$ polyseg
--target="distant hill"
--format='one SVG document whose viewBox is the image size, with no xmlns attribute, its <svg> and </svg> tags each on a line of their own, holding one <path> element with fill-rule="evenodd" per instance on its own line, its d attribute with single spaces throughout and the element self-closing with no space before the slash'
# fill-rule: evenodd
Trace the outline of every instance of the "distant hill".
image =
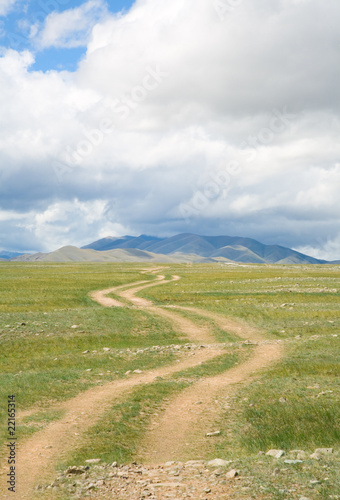
<svg viewBox="0 0 340 500">
<path fill-rule="evenodd" d="M 146 247 L 155 242 L 163 241 L 159 238 L 142 235 L 138 237 L 131 236 L 115 237 L 107 237 L 96 241 L 88 245 L 82 247 L 82 249 L 92 249 L 100 251 L 110 250 L 118 248 L 138 248 L 145 251 Z"/>
<path fill-rule="evenodd" d="M 224 236 L 204 236 L 187 233 L 183 233 L 169 238 L 156 238 L 143 235 L 136 237 L 127 236 L 119 238 L 115 238 L 109 237 L 101 239 L 83 247 L 87 249 L 95 249 L 99 251 L 116 249 L 121 248 L 132 248 L 163 255 L 186 254 L 192 254 L 214 260 L 225 259 L 229 261 L 248 263 L 308 264 L 319 264 L 326 263 L 326 261 L 317 259 L 278 245 L 265 245 L 251 238 Z"/>
<path fill-rule="evenodd" d="M 214 262 L 214 260 L 200 257 L 202 256 L 176 253 L 170 256 L 157 254 L 137 249 L 118 249 L 103 251 L 99 251 L 91 249 L 82 249 L 72 246 L 66 246 L 50 253 L 46 253 L 28 254 L 12 259 L 13 261 L 30 262 L 39 261 L 44 262 L 158 262 L 162 263 L 189 262 Z"/>
<path fill-rule="evenodd" d="M 224 236 L 205 236 L 185 233 L 167 238 L 160 238 L 144 235 L 138 236 L 106 237 L 89 244 L 80 249 L 73 246 L 67 246 L 50 253 L 38 253 L 31 255 L 21 255 L 10 260 L 21 261 L 79 262 L 151 262 L 170 263 L 175 262 L 210 263 L 216 262 L 235 263 L 260 263 L 283 264 L 323 264 L 328 262 L 317 259 L 278 245 L 265 245 L 251 238 Z"/>
<path fill-rule="evenodd" d="M 0 260 L 9 260 L 13 258 L 17 257 L 24 254 L 22 254 L 22 253 L 6 251 L 0 251 Z"/>
</svg>

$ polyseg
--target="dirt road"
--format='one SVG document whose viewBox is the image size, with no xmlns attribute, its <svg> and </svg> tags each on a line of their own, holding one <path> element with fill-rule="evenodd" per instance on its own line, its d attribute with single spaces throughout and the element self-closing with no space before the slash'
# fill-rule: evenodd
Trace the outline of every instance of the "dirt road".
<svg viewBox="0 0 340 500">
<path fill-rule="evenodd" d="M 90 293 L 91 298 L 105 307 L 132 307 L 140 309 L 147 308 L 151 314 L 158 315 L 172 323 L 173 327 L 189 342 L 207 344 L 208 348 L 192 352 L 174 364 L 95 387 L 80 394 L 72 399 L 53 406 L 54 409 L 63 409 L 66 415 L 20 444 L 17 467 L 20 477 L 15 496 L 1 496 L 0 498 L 14 498 L 27 499 L 34 498 L 34 486 L 53 477 L 56 461 L 66 456 L 81 441 L 83 433 L 96 422 L 118 397 L 129 394 L 136 386 L 150 383 L 160 376 L 164 377 L 208 361 L 224 353 L 224 344 L 219 347 L 209 327 L 200 325 L 181 315 L 180 310 L 186 310 L 200 317 L 207 317 L 222 329 L 255 343 L 259 343 L 248 360 L 217 376 L 202 379 L 191 387 L 169 401 L 161 418 L 155 417 L 140 448 L 140 460 L 153 464 L 174 459 L 179 456 L 191 457 L 202 444 L 199 437 L 213 419 L 215 410 L 212 403 L 218 393 L 232 391 L 240 384 L 248 382 L 262 369 L 277 361 L 282 354 L 280 345 L 263 343 L 265 337 L 260 331 L 244 323 L 207 311 L 194 308 L 173 308 L 156 306 L 149 300 L 136 296 L 138 292 L 147 288 L 177 281 L 181 278 L 174 275 L 171 280 L 166 280 L 163 275 L 157 275 L 153 281 L 142 281 Z M 6 492 L 7 488 L 3 483 L 7 479 L 1 474 L 1 493 Z M 149 273 L 158 273 L 160 268 L 144 270 Z M 107 296 L 114 293 L 123 301 Z M 199 400 L 201 405 L 194 405 Z"/>
</svg>

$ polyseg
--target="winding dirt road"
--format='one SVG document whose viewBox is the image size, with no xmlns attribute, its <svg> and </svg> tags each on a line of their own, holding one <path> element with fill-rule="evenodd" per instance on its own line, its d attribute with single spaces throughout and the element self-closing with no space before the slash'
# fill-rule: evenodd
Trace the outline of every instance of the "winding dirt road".
<svg viewBox="0 0 340 500">
<path fill-rule="evenodd" d="M 190 308 L 157 307 L 149 300 L 136 296 L 138 292 L 147 288 L 177 281 L 181 278 L 174 275 L 171 280 L 166 280 L 163 275 L 157 275 L 153 281 L 142 281 L 90 293 L 91 298 L 106 307 L 127 307 L 129 302 L 135 308 L 144 309 L 171 322 L 176 331 L 181 333 L 190 343 L 215 344 L 207 349 L 191 351 L 189 355 L 173 364 L 124 379 L 115 381 L 90 389 L 67 401 L 53 406 L 53 409 L 65 410 L 65 416 L 20 444 L 17 467 L 20 475 L 17 487 L 18 493 L 10 498 L 29 499 L 34 497 L 34 487 L 50 478 L 53 478 L 56 461 L 62 459 L 81 441 L 83 433 L 98 420 L 118 397 L 128 395 L 136 386 L 153 382 L 159 376 L 163 377 L 201 364 L 224 353 L 224 344 L 218 345 L 209 327 L 200 325 L 180 314 L 181 309 L 202 317 L 210 318 L 220 328 L 241 338 L 257 343 L 250 358 L 220 375 L 202 379 L 188 389 L 169 401 L 161 417 L 155 417 L 140 448 L 140 457 L 144 462 L 158 463 L 184 456 L 194 458 L 195 450 L 202 446 L 202 432 L 216 416 L 216 409 L 213 403 L 218 393 L 227 394 L 234 390 L 238 384 L 248 382 L 262 369 L 277 361 L 282 354 L 280 345 L 266 343 L 262 332 L 248 325 L 205 310 Z M 0 495 L 8 489 L 3 483 L 6 479 L 2 474 Z M 158 273 L 160 268 L 144 270 L 145 273 Z M 126 303 L 110 297 L 109 294 L 114 294 L 126 301 Z M 195 436 L 195 447 L 193 447 L 193 436 Z M 199 400 L 201 405 L 194 405 Z M 0 498 L 9 498 L 7 495 Z"/>
</svg>

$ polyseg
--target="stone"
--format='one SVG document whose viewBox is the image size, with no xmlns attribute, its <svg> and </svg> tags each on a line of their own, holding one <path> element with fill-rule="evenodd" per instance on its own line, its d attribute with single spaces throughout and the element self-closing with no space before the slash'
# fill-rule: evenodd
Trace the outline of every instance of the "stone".
<svg viewBox="0 0 340 500">
<path fill-rule="evenodd" d="M 213 431 L 215 432 L 210 432 L 205 435 L 208 437 L 212 437 L 221 435 L 221 431 Z"/>
<path fill-rule="evenodd" d="M 78 328 L 80 326 L 78 325 L 72 325 L 71 328 L 74 329 Z"/>
<path fill-rule="evenodd" d="M 317 448 L 319 449 L 315 449 L 314 453 L 317 453 L 321 455 L 329 455 L 333 454 L 333 448 Z"/>
<path fill-rule="evenodd" d="M 322 456 L 321 454 L 317 453 L 314 452 L 314 453 L 310 455 L 310 458 L 317 460 L 320 460 Z"/>
<path fill-rule="evenodd" d="M 85 461 L 85 463 L 94 464 L 101 462 L 101 459 L 99 458 L 97 459 L 89 459 Z"/>
<path fill-rule="evenodd" d="M 108 352 L 110 351 L 110 348 L 105 347 L 104 346 L 103 351 Z"/>
<path fill-rule="evenodd" d="M 223 472 L 222 469 L 215 469 L 213 473 L 213 475 L 217 477 L 221 476 Z"/>
<path fill-rule="evenodd" d="M 66 475 L 80 475 L 85 473 L 89 468 L 90 467 L 82 466 L 70 466 L 65 472 Z"/>
<path fill-rule="evenodd" d="M 321 392 L 316 396 L 317 398 L 324 395 L 329 394 L 334 392 L 330 390 L 326 390 L 328 391 L 323 391 Z"/>
<path fill-rule="evenodd" d="M 175 477 L 179 476 L 179 471 L 177 469 L 173 469 L 169 471 L 168 474 L 173 476 L 177 476 Z"/>
<path fill-rule="evenodd" d="M 128 475 L 124 472 L 121 471 L 116 473 L 117 477 L 120 477 L 124 479 L 128 479 Z"/>
<path fill-rule="evenodd" d="M 185 463 L 185 466 L 192 467 L 200 467 L 204 465 L 204 461 L 202 460 L 190 460 Z"/>
<path fill-rule="evenodd" d="M 83 350 L 83 354 L 86 354 L 90 352 L 89 350 L 85 350 L 84 352 Z"/>
<path fill-rule="evenodd" d="M 287 459 L 283 461 L 285 462 L 283 463 L 290 464 L 294 464 L 303 463 L 303 461 L 301 460 L 296 459 L 296 460 Z"/>
<path fill-rule="evenodd" d="M 232 461 L 228 461 L 221 459 L 217 458 L 213 460 L 212 460 L 207 463 L 208 466 L 217 467 L 223 467 L 228 465 Z"/>
<path fill-rule="evenodd" d="M 306 497 L 302 496 L 304 497 L 300 497 L 299 500 L 312 500 L 310 498 Z"/>
<path fill-rule="evenodd" d="M 284 450 L 283 450 L 272 449 L 266 452 L 267 457 L 268 456 L 272 456 L 271 457 L 279 459 L 280 458 L 285 455 L 285 454 Z"/>
<path fill-rule="evenodd" d="M 239 475 L 239 471 L 235 469 L 231 469 L 230 471 L 226 473 L 226 477 L 227 479 L 231 479 L 238 476 Z"/>
<path fill-rule="evenodd" d="M 142 370 L 138 369 L 137 369 L 132 372 L 135 374 L 139 374 L 143 373 Z"/>
<path fill-rule="evenodd" d="M 211 493 L 211 489 L 209 488 L 205 488 L 204 491 L 206 493 Z"/>
</svg>

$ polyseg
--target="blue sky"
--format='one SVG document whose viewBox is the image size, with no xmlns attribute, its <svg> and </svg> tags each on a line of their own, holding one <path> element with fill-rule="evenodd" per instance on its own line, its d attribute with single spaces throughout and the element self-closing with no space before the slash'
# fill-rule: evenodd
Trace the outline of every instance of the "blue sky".
<svg viewBox="0 0 340 500">
<path fill-rule="evenodd" d="M 340 260 L 340 57 L 340 0 L 304 0 L 136 0 L 132 2 L 97 0 L 0 0 L 0 250 L 25 251 L 51 251 L 64 245 L 82 246 L 101 237 L 145 234 L 165 237 L 182 232 L 251 237 L 268 244 L 280 244 L 320 258 Z"/>
<path fill-rule="evenodd" d="M 86 45 L 85 40 L 81 46 L 73 48 L 50 47 L 46 48 L 37 46 L 34 37 L 32 37 L 32 26 L 41 27 L 46 20 L 47 16 L 54 13 L 58 13 L 79 7 L 85 3 L 81 0 L 18 0 L 8 7 L 6 15 L 0 16 L 1 37 L 0 43 L 3 47 L 10 48 L 21 51 L 26 49 L 32 51 L 35 57 L 35 63 L 31 66 L 31 70 L 35 71 L 62 70 L 74 71 L 77 67 L 79 61 L 86 52 Z M 116 13 L 128 11 L 134 0 L 110 0 L 105 2 L 106 7 L 109 12 Z M 93 15 L 92 20 L 93 25 L 98 18 Z M 91 22 L 87 27 L 91 28 Z"/>
</svg>

